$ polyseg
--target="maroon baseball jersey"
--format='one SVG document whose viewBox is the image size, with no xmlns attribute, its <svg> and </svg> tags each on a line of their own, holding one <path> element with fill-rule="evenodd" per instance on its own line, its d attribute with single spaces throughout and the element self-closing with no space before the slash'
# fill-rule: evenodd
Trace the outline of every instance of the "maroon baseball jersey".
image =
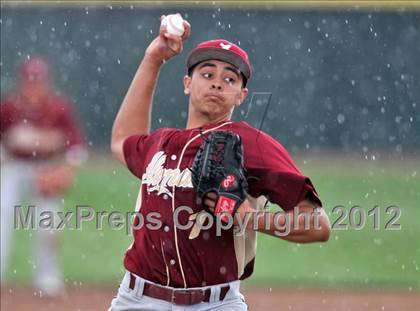
<svg viewBox="0 0 420 311">
<path fill-rule="evenodd" d="M 52 94 L 45 99 L 46 100 L 35 107 L 23 102 L 17 94 L 12 94 L 2 99 L 0 119 L 1 121 L 0 136 L 2 144 L 11 155 L 17 158 L 31 160 L 51 158 L 60 154 L 74 146 L 83 145 L 84 141 L 82 131 L 75 119 L 69 99 L 63 96 Z M 25 140 L 35 139 L 43 135 L 49 135 L 61 141 L 56 149 L 47 153 L 45 152 L 34 151 L 24 147 L 20 148 L 19 145 L 25 146 Z M 16 140 L 22 140 L 22 142 L 16 142 Z M 19 134 L 16 133 L 18 128 Z M 12 145 L 11 141 L 15 140 Z"/>
<path fill-rule="evenodd" d="M 231 131 L 240 135 L 243 141 L 245 165 L 249 184 L 249 194 L 253 197 L 265 196 L 272 202 L 276 203 L 287 211 L 291 209 L 304 199 L 309 198 L 321 205 L 316 192 L 309 179 L 301 174 L 283 146 L 267 134 L 252 127 L 244 122 L 225 121 L 214 124 L 209 124 L 200 128 L 184 129 L 162 128 L 148 135 L 133 135 L 125 140 L 123 148 L 127 166 L 132 173 L 142 180 L 135 209 L 141 214 L 147 225 L 147 214 L 151 212 L 159 213 L 160 229 L 153 230 L 144 225 L 133 228 L 134 242 L 126 253 L 124 263 L 127 270 L 153 282 L 172 287 L 197 287 L 224 283 L 248 277 L 253 272 L 254 255 L 247 259 L 244 267 L 240 267 L 238 257 L 244 254 L 238 254 L 240 248 L 234 236 L 234 229 L 223 230 L 221 234 L 217 235 L 215 225 L 206 230 L 201 230 L 197 236 L 191 236 L 191 231 L 175 227 L 173 213 L 179 206 L 189 206 L 193 211 L 193 216 L 203 211 L 203 206 L 196 204 L 196 193 L 192 186 L 190 168 L 204 136 L 215 130 Z M 191 217 L 189 212 L 183 211 L 178 214 L 179 223 L 186 225 Z M 139 225 L 138 216 L 133 224 Z"/>
</svg>

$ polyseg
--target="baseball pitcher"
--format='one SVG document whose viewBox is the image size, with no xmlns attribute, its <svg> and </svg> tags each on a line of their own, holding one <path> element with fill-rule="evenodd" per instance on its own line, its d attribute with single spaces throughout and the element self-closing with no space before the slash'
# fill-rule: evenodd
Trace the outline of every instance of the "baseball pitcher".
<svg viewBox="0 0 420 311">
<path fill-rule="evenodd" d="M 184 92 L 189 99 L 186 129 L 162 128 L 150 133 L 150 123 L 153 95 L 161 67 L 182 51 L 184 41 L 189 38 L 191 27 L 187 21 L 183 21 L 184 32 L 180 35 L 169 32 L 165 24 L 161 25 L 159 34 L 148 47 L 120 108 L 113 127 L 111 147 L 114 155 L 141 181 L 137 202 L 133 230 L 134 241 L 125 254 L 124 264 L 126 271 L 117 295 L 112 301 L 110 310 L 248 310 L 240 288 L 240 281 L 249 277 L 253 271 L 256 252 L 256 231 L 289 241 L 301 243 L 329 240 L 330 223 L 315 189 L 308 177 L 303 176 L 283 146 L 267 134 L 246 123 L 231 121 L 232 111 L 243 102 L 248 93 L 247 85 L 252 75 L 251 65 L 247 53 L 234 43 L 221 39 L 202 42 L 189 52 L 186 62 L 186 74 L 183 78 Z M 284 212 L 272 213 L 263 209 L 268 200 L 279 205 Z M 147 226 L 147 215 L 157 213 L 160 226 Z M 305 226 L 305 213 L 311 216 L 309 226 Z M 261 214 L 265 217 L 253 217 Z"/>
</svg>

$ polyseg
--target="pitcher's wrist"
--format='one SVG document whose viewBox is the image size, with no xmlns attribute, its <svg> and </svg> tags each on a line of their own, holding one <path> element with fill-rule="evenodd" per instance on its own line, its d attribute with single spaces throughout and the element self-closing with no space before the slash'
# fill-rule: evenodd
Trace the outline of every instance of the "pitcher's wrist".
<svg viewBox="0 0 420 311">
<path fill-rule="evenodd" d="M 143 60 L 153 64 L 157 66 L 160 66 L 164 64 L 164 60 L 163 58 L 153 54 L 154 53 L 146 52 L 144 57 Z"/>
</svg>

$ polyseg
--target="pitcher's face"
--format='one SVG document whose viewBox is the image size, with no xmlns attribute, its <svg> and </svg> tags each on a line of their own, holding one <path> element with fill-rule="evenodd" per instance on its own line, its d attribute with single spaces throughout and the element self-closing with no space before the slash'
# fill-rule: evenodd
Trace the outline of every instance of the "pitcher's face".
<svg viewBox="0 0 420 311">
<path fill-rule="evenodd" d="M 191 77 L 187 76 L 184 77 L 184 93 L 190 96 L 190 111 L 196 113 L 205 115 L 209 120 L 217 120 L 231 115 L 234 108 L 240 105 L 248 93 L 247 89 L 242 87 L 243 83 L 242 76 L 237 68 L 226 62 L 215 60 L 208 60 L 198 64 L 194 69 Z"/>
</svg>

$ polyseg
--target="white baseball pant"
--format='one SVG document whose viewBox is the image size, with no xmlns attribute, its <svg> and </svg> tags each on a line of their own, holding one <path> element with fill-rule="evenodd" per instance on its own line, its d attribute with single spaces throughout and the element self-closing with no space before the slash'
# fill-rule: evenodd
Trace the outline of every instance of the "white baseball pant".
<svg viewBox="0 0 420 311">
<path fill-rule="evenodd" d="M 129 285 L 130 281 L 130 273 L 126 272 L 118 290 L 118 294 L 112 301 L 111 306 L 107 311 L 194 311 L 242 311 L 249 310 L 244 300 L 244 296 L 240 292 L 240 281 L 236 281 L 224 284 L 204 287 L 198 288 L 204 290 L 210 288 L 211 290 L 210 302 L 203 302 L 192 305 L 177 305 L 163 300 L 157 299 L 143 295 L 143 289 L 146 282 L 153 283 L 148 281 L 143 278 L 137 276 L 136 282 L 134 288 L 130 289 Z M 227 285 L 229 283 L 230 288 L 222 302 L 219 299 L 220 288 Z M 173 289 L 171 287 L 166 288 Z"/>
<path fill-rule="evenodd" d="M 43 198 L 36 192 L 34 180 L 36 171 L 39 164 L 27 161 L 10 160 L 2 164 L 1 177 L 1 278 L 3 283 L 8 260 L 14 227 L 15 213 L 14 214 L 15 206 L 19 206 L 25 203 L 36 206 L 35 220 L 39 219 L 39 214 L 44 211 L 49 211 L 57 215 L 57 211 L 62 210 L 62 204 L 58 198 Z M 63 288 L 63 284 L 61 272 L 59 268 L 57 255 L 57 238 L 54 230 L 39 229 L 35 228 L 34 235 L 33 251 L 35 256 L 34 266 L 35 278 L 35 286 L 43 292 L 43 294 L 52 296 L 59 293 Z M 27 210 L 24 207 L 23 212 Z"/>
</svg>

